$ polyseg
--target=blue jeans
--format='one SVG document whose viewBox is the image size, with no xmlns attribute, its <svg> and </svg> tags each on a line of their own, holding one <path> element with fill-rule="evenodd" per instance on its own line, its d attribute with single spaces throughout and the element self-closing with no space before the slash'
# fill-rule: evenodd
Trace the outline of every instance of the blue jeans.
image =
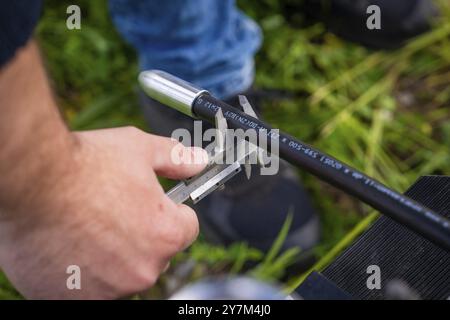
<svg viewBox="0 0 450 320">
<path fill-rule="evenodd" d="M 141 70 L 159 69 L 169 72 L 208 90 L 218 98 L 225 99 L 244 91 L 250 87 L 254 78 L 254 55 L 260 46 L 262 36 L 259 28 L 255 23 L 236 8 L 235 0 L 166 0 L 162 1 L 152 0 L 109 0 L 110 10 L 114 22 L 120 33 L 138 52 Z"/>
</svg>

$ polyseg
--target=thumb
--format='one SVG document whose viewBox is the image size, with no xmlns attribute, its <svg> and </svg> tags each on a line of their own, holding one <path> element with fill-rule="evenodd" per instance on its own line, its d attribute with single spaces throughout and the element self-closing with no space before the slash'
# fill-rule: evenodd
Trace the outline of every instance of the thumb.
<svg viewBox="0 0 450 320">
<path fill-rule="evenodd" d="M 151 151 L 152 166 L 157 175 L 173 179 L 181 179 L 190 177 L 196 175 L 205 168 L 208 162 L 208 155 L 204 149 L 196 147 L 186 147 L 174 139 L 154 135 L 150 135 L 151 143 L 152 146 Z"/>
</svg>

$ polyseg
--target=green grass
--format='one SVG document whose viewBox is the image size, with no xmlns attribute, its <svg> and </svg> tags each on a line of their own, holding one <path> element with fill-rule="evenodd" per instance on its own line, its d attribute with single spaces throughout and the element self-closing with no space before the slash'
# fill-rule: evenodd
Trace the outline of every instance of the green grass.
<svg viewBox="0 0 450 320">
<path fill-rule="evenodd" d="M 450 174 L 450 117 L 449 113 L 450 89 L 450 6 L 446 0 L 440 1 L 442 16 L 435 21 L 431 31 L 411 41 L 401 49 L 387 52 L 369 50 L 357 45 L 346 42 L 327 32 L 321 22 L 300 27 L 303 17 L 298 14 L 290 16 L 284 14 L 284 4 L 295 1 L 249 0 L 240 2 L 242 8 L 259 22 L 264 32 L 265 42 L 257 57 L 256 85 L 261 88 L 280 89 L 291 93 L 293 97 L 279 101 L 267 102 L 264 107 L 264 118 L 274 125 L 367 173 L 402 192 L 420 176 L 426 174 Z M 81 31 L 68 31 L 65 27 L 67 1 L 47 1 L 44 15 L 39 25 L 37 35 L 47 59 L 48 68 L 64 114 L 72 128 L 77 130 L 128 125 L 134 125 L 147 130 L 140 114 L 136 97 L 138 71 L 135 54 L 120 38 L 111 23 L 105 1 L 79 1 L 83 14 Z M 149 293 L 147 297 L 164 297 L 182 284 L 205 276 L 221 273 L 239 273 L 248 261 L 256 265 L 249 273 L 260 278 L 272 281 L 280 279 L 297 252 L 293 250 L 280 256 L 277 250 L 289 226 L 288 220 L 272 250 L 266 257 L 242 243 L 226 248 L 211 245 L 200 239 L 191 248 L 174 259 L 174 267 Z M 320 270 L 355 239 L 377 216 L 367 207 L 304 172 L 299 171 L 320 213 L 323 225 L 323 240 L 316 250 L 319 261 L 314 270 Z M 0 280 L 0 298 L 19 298 L 3 276 Z M 286 282 L 289 291 L 300 283 L 306 274 L 299 274 Z"/>
</svg>

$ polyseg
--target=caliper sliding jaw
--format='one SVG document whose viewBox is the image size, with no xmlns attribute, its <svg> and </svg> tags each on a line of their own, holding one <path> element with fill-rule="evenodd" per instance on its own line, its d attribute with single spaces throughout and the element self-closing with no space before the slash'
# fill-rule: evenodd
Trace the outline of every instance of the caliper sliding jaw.
<svg viewBox="0 0 450 320">
<path fill-rule="evenodd" d="M 209 163 L 205 169 L 196 176 L 183 180 L 167 192 L 170 199 L 179 204 L 189 201 L 195 204 L 217 189 L 223 189 L 226 182 L 240 172 L 243 165 L 248 179 L 250 179 L 251 173 L 251 164 L 249 160 L 256 154 L 258 164 L 263 165 L 262 150 L 254 144 L 238 137 L 231 143 L 226 143 L 228 126 L 220 108 L 215 116 L 216 132 L 216 138 L 214 150 L 209 156 Z M 257 118 L 256 114 L 252 107 L 245 96 L 239 95 L 239 102 L 242 108 L 243 112 L 253 117 Z M 228 164 L 226 160 L 229 159 L 229 152 L 233 152 L 233 162 Z"/>
</svg>

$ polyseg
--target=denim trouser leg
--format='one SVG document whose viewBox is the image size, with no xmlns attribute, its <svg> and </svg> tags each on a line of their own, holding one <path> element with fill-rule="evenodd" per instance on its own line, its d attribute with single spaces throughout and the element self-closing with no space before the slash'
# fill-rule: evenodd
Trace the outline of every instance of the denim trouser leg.
<svg viewBox="0 0 450 320">
<path fill-rule="evenodd" d="M 254 76 L 254 55 L 261 43 L 261 33 L 259 28 L 256 24 L 237 9 L 234 0 L 110 0 L 110 9 L 112 17 L 119 31 L 123 36 L 138 52 L 141 69 L 161 69 L 178 76 L 208 90 L 216 96 L 223 99 L 244 91 L 252 84 Z"/>
</svg>

